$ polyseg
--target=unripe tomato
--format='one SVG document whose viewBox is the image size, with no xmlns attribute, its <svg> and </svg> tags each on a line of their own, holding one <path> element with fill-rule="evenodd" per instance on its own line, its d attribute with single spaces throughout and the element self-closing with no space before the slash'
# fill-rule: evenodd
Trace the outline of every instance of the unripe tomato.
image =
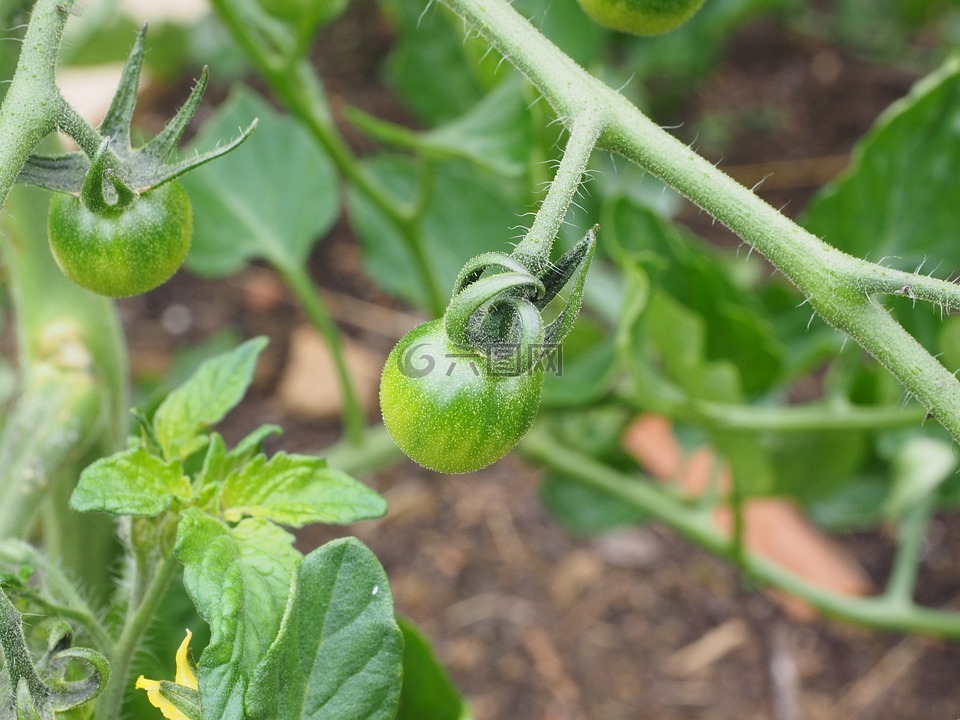
<svg viewBox="0 0 960 720">
<path fill-rule="evenodd" d="M 402 338 L 388 357 L 381 380 L 380 403 L 385 426 L 398 447 L 413 460 L 429 469 L 446 473 L 467 473 L 485 467 L 502 457 L 516 445 L 533 423 L 539 406 L 544 377 L 542 368 L 512 376 L 490 374 L 484 357 L 453 345 L 448 339 L 442 319 L 422 324 Z"/>
<path fill-rule="evenodd" d="M 93 212 L 86 207 L 78 196 L 57 193 L 51 200 L 48 219 L 48 235 L 53 255 L 65 275 L 78 285 L 99 294 L 112 297 L 124 297 L 147 292 L 169 279 L 184 262 L 188 253 L 192 232 L 192 214 L 188 195 L 179 183 L 172 181 L 141 194 L 124 208 L 109 208 L 102 212 Z"/>
<path fill-rule="evenodd" d="M 579 0 L 581 7 L 596 22 L 611 29 L 638 35 L 656 35 L 671 31 L 692 17 L 703 4 L 704 0 Z"/>
</svg>

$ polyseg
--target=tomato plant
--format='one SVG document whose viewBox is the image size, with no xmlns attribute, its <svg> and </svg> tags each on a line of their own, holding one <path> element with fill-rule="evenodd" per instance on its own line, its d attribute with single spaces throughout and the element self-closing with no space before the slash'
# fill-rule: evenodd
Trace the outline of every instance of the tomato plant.
<svg viewBox="0 0 960 720">
<path fill-rule="evenodd" d="M 545 509 L 578 534 L 658 522 L 749 576 L 753 585 L 791 593 L 824 614 L 877 629 L 960 637 L 960 613 L 916 601 L 935 514 L 960 502 L 955 446 L 960 437 L 958 248 L 960 64 L 945 52 L 958 13 L 945 5 L 805 7 L 792 0 L 592 0 L 382 0 L 318 35 L 347 9 L 345 1 L 211 0 L 212 18 L 158 24 L 150 53 L 145 28 L 113 20 L 110 4 L 76 18 L 73 0 L 0 3 L 2 106 L 0 110 L 0 244 L 18 361 L 0 365 L 0 642 L 6 661 L 0 686 L 0 718 L 143 718 L 460 720 L 472 715 L 420 632 L 396 613 L 390 585 L 412 555 L 434 565 L 453 594 L 469 559 L 459 536 L 440 549 L 402 546 L 392 524 L 366 526 L 361 533 L 385 562 L 354 537 L 317 546 L 306 526 L 374 520 L 387 512 L 387 500 L 354 477 L 413 460 L 441 475 L 482 471 L 466 483 L 402 467 L 416 482 L 373 481 L 400 499 L 411 485 L 450 509 L 449 494 L 472 488 L 441 532 L 458 532 L 484 517 L 503 559 L 528 541 L 509 507 L 478 508 L 490 495 L 473 491 L 498 472 L 512 481 L 515 465 L 485 470 L 512 451 L 536 467 Z M 709 78 L 735 30 L 760 16 L 783 32 L 812 56 L 803 66 L 821 90 L 848 82 L 847 57 L 824 39 L 834 35 L 916 83 L 858 143 L 844 172 L 826 184 L 792 220 L 765 201 L 754 164 L 724 170 L 723 146 L 790 126 L 787 109 L 736 107 L 674 127 L 698 103 L 676 104 Z M 872 596 L 830 586 L 756 542 L 756 521 L 772 506 L 831 549 L 826 530 L 861 529 L 892 549 L 887 587 Z M 304 364 L 302 338 L 275 346 L 261 374 L 254 371 L 267 339 L 194 344 L 172 360 L 168 377 L 148 379 L 127 359 L 126 332 L 137 333 L 139 314 L 166 306 L 160 325 L 185 339 L 206 333 L 214 317 L 278 333 L 289 323 L 291 300 L 326 346 Z M 344 86 L 327 87 L 318 69 L 353 28 L 393 42 L 383 63 L 403 125 L 349 106 Z M 337 396 L 341 416 L 302 422 L 293 440 L 311 452 L 267 452 L 280 427 L 242 425 L 262 409 L 227 417 L 256 382 L 250 403 L 273 394 L 280 374 L 287 394 Z M 94 126 L 58 84 L 57 65 L 113 60 L 131 44 L 115 95 Z M 152 138 L 131 129 L 144 64 L 157 87 L 196 81 L 183 105 Z M 206 313 L 184 275 L 146 300 L 117 307 L 110 299 L 158 289 L 181 266 L 244 296 L 229 313 Z M 551 685 L 567 687 L 561 655 L 575 651 L 576 604 L 565 606 L 566 646 L 527 632 L 521 642 Z M 573 585 L 603 583 L 606 566 L 593 545 L 581 545 Z M 395 344 L 380 374 L 379 418 L 372 404 L 368 353 Z M 711 457 L 710 479 L 690 490 L 677 470 Z M 692 221 L 690 202 L 751 249 L 739 252 L 709 223 Z M 223 103 L 200 111 L 210 61 L 214 80 Z M 533 564 L 539 545 L 531 539 L 525 569 L 557 565 L 553 550 Z M 833 155 L 801 163 L 804 177 L 838 165 Z M 529 574 L 530 588 L 557 588 L 567 583 Z M 338 292 L 321 292 L 311 273 L 319 269 Z M 825 133 L 819 152 L 848 152 Z M 267 412 L 298 422 L 281 402 Z M 317 438 L 343 437 L 316 455 Z M 72 138 L 76 149 L 56 149 L 57 136 Z M 285 382 L 297 363 L 308 380 Z M 399 607 L 419 596 L 406 583 Z M 609 713 L 584 701 L 584 717 Z M 672 463 L 650 461 L 654 444 Z"/>
</svg>

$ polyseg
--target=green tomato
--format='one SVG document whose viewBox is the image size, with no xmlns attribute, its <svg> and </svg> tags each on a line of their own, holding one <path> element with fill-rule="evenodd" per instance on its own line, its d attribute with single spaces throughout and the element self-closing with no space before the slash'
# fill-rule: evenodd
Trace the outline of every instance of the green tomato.
<svg viewBox="0 0 960 720">
<path fill-rule="evenodd" d="M 638 35 L 657 35 L 671 31 L 692 17 L 703 4 L 704 0 L 578 0 L 582 8 L 595 22 L 611 29 Z"/>
<path fill-rule="evenodd" d="M 513 376 L 491 374 L 483 357 L 453 345 L 447 337 L 442 319 L 421 324 L 401 339 L 388 357 L 381 380 L 380 403 L 385 426 L 398 447 L 414 461 L 432 470 L 445 473 L 468 473 L 482 468 L 501 458 L 515 446 L 531 426 L 538 410 L 544 377 L 541 368 Z"/>
<path fill-rule="evenodd" d="M 51 201 L 48 219 L 48 235 L 53 255 L 65 275 L 78 285 L 99 294 L 111 297 L 124 297 L 147 292 L 169 279 L 186 260 L 192 235 L 192 216 L 189 196 L 178 182 L 169 182 L 140 195 L 124 208 L 110 208 L 102 212 L 93 212 L 86 207 L 77 195 L 55 194 Z"/>
</svg>

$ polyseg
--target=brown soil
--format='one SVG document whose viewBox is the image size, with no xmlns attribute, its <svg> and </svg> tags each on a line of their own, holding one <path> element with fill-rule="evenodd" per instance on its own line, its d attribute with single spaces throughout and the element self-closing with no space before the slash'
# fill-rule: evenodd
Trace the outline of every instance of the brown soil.
<svg viewBox="0 0 960 720">
<path fill-rule="evenodd" d="M 731 568 L 659 527 L 645 527 L 591 540 L 570 537 L 548 518 L 537 499 L 538 471 L 512 458 L 466 478 L 438 476 L 405 462 L 367 479 L 391 501 L 387 518 L 352 529 L 378 554 L 390 577 L 398 610 L 422 626 L 479 720 L 612 720 L 646 718 L 661 720 L 750 720 L 956 718 L 960 712 L 960 644 L 875 633 L 824 620 L 801 625 L 787 619 L 767 596 L 751 592 Z M 722 148 L 702 149 L 745 181 L 775 172 L 761 194 L 793 215 L 800 211 L 814 185 L 836 173 L 854 142 L 890 102 L 905 93 L 912 78 L 889 68 L 872 66 L 763 22 L 738 33 L 718 74 L 683 110 L 692 129 L 719 112 L 739 118 L 759 107 L 777 108 L 777 120 L 766 131 L 731 132 Z M 136 372 L 161 370 L 172 351 L 230 326 L 243 335 L 265 332 L 273 339 L 253 394 L 232 418 L 228 433 L 231 439 L 266 421 L 288 428 L 279 444 L 288 451 L 317 451 L 337 437 L 335 425 L 300 421 L 287 415 L 273 393 L 286 356 L 288 331 L 303 320 L 287 295 L 264 309 L 250 299 L 249 287 L 264 270 L 254 269 L 228 281 L 202 282 L 181 274 L 164 291 L 123 303 Z M 377 79 L 390 34 L 363 1 L 318 44 L 319 64 L 329 79 L 335 105 L 348 102 L 393 119 L 407 117 Z M 960 590 L 960 523 L 951 515 L 935 522 L 920 579 L 919 595 L 932 605 L 948 604 Z M 318 249 L 312 265 L 317 280 L 325 287 L 373 302 L 387 302 L 359 273 L 358 250 L 343 223 Z M 843 538 L 878 584 L 886 577 L 892 544 L 889 531 Z M 161 321 L 173 303 L 186 305 L 194 322 L 184 334 L 170 335 Z M 730 241 L 704 216 L 691 210 L 683 218 L 695 229 L 721 242 Z M 388 338 L 347 324 L 345 331 L 383 352 L 391 344 Z M 330 529 L 310 529 L 300 539 L 305 550 L 333 536 Z M 800 180 L 777 181 L 803 161 Z"/>
</svg>

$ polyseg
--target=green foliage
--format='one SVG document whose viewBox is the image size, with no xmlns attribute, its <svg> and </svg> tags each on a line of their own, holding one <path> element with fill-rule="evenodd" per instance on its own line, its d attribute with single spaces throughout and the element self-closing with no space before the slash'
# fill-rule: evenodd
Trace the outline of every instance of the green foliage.
<svg viewBox="0 0 960 720">
<path fill-rule="evenodd" d="M 851 165 L 839 179 L 825 187 L 811 203 L 804 219 L 805 226 L 838 248 L 860 257 L 867 256 L 886 265 L 908 270 L 925 269 L 932 273 L 948 274 L 960 265 L 960 226 L 956 221 L 955 207 L 960 206 L 960 188 L 953 180 L 953 169 L 960 160 L 960 142 L 956 130 L 960 117 L 960 61 L 954 59 L 916 85 L 909 95 L 891 106 L 857 145 Z"/>
<path fill-rule="evenodd" d="M 356 539 L 349 538 L 330 542 L 306 556 L 299 569 L 284 615 L 280 633 L 262 660 L 247 698 L 248 717 L 275 720 L 338 720 L 349 717 L 359 720 L 392 720 L 397 715 L 403 659 L 403 636 L 394 618 L 390 592 L 385 573 L 374 555 Z"/>
<path fill-rule="evenodd" d="M 278 631 L 291 580 L 301 557 L 292 546 L 294 537 L 268 521 L 247 518 L 233 527 L 196 510 L 183 514 L 178 530 L 176 556 L 184 567 L 184 584 L 198 610 L 211 629 L 211 639 L 199 660 L 199 679 L 205 719 L 243 717 L 242 708 L 250 679 Z"/>
<path fill-rule="evenodd" d="M 268 460 L 261 455 L 245 465 L 239 472 L 231 473 L 224 482 L 221 498 L 224 508 L 224 518 L 228 521 L 235 521 L 245 516 L 266 519 L 283 525 L 298 527 L 314 523 L 328 523 L 347 524 L 361 517 L 376 517 L 386 513 L 386 504 L 380 496 L 344 473 L 329 467 L 323 459 L 307 456 L 295 456 L 278 453 Z"/>
<path fill-rule="evenodd" d="M 429 131 L 415 132 L 404 127 L 378 119 L 354 109 L 348 114 L 355 125 L 373 139 L 387 146 L 410 149 L 425 157 L 438 160 L 459 159 L 469 161 L 482 170 L 506 177 L 518 177 L 527 171 L 533 140 L 533 134 L 523 85 L 519 78 L 513 77 L 498 85 L 463 114 Z"/>
<path fill-rule="evenodd" d="M 233 154 L 185 177 L 183 182 L 195 204 L 195 238 L 187 264 L 189 269 L 204 276 L 219 277 L 230 275 L 255 259 L 264 259 L 280 269 L 302 266 L 317 240 L 331 227 L 337 216 L 339 207 L 337 183 L 330 160 L 315 144 L 300 124 L 279 114 L 251 91 L 237 91 L 205 126 L 195 145 L 199 147 L 254 117 L 259 118 L 258 128 L 245 152 Z"/>
<path fill-rule="evenodd" d="M 204 362 L 189 380 L 168 395 L 157 409 L 153 421 L 154 435 L 164 456 L 173 459 L 184 459 L 204 445 L 206 441 L 204 431 L 221 420 L 243 397 L 252 380 L 257 358 L 268 342 L 265 338 L 256 338 L 245 343 L 235 350 Z"/>
<path fill-rule="evenodd" d="M 185 477 L 178 462 L 174 461 L 165 462 L 142 447 L 134 448 L 99 460 L 86 469 L 71 499 L 71 507 L 78 512 L 103 512 L 121 515 L 152 517 L 168 510 L 176 499 L 185 500 L 191 495 L 190 481 Z"/>
<path fill-rule="evenodd" d="M 470 715 L 468 706 L 460 696 L 434 654 L 429 641 L 411 621 L 398 616 L 397 620 L 403 636 L 403 681 L 396 720 L 468 720 Z"/>
<path fill-rule="evenodd" d="M 387 507 L 380 496 L 319 458 L 279 453 L 268 459 L 262 453 L 262 442 L 279 429 L 263 425 L 229 451 L 219 434 L 207 432 L 241 400 L 251 382 L 256 361 L 267 341 L 258 337 L 205 362 L 160 404 L 152 420 L 141 416 L 141 434 L 127 450 L 97 461 L 84 471 L 70 503 L 75 510 L 148 518 L 155 524 L 136 525 L 135 537 L 151 540 L 139 562 L 146 566 L 164 563 L 163 544 L 169 542 L 167 527 L 172 515 L 176 526 L 175 555 L 184 568 L 183 584 L 203 620 L 210 626 L 210 641 L 199 659 L 200 694 L 205 718 L 242 718 L 246 694 L 255 672 L 278 634 L 302 555 L 293 547 L 293 536 L 277 524 L 299 527 L 311 522 L 346 523 L 382 515 Z M 384 577 L 380 606 L 390 609 L 389 591 Z M 378 630 L 361 618 L 357 629 L 373 636 Z M 202 451 L 202 463 L 186 462 Z M 305 583 L 303 592 L 310 596 L 312 584 Z M 341 569 L 347 579 L 353 566 Z M 198 465 L 192 476 L 185 468 Z"/>
<path fill-rule="evenodd" d="M 423 4 L 415 0 L 383 0 L 383 9 L 397 31 L 398 41 L 393 45 L 387 64 L 388 79 L 401 96 L 427 126 L 434 126 L 463 114 L 476 104 L 494 81 L 480 66 L 470 62 L 470 44 L 462 42 L 461 21 L 444 7 L 434 5 L 425 12 Z"/>
</svg>

